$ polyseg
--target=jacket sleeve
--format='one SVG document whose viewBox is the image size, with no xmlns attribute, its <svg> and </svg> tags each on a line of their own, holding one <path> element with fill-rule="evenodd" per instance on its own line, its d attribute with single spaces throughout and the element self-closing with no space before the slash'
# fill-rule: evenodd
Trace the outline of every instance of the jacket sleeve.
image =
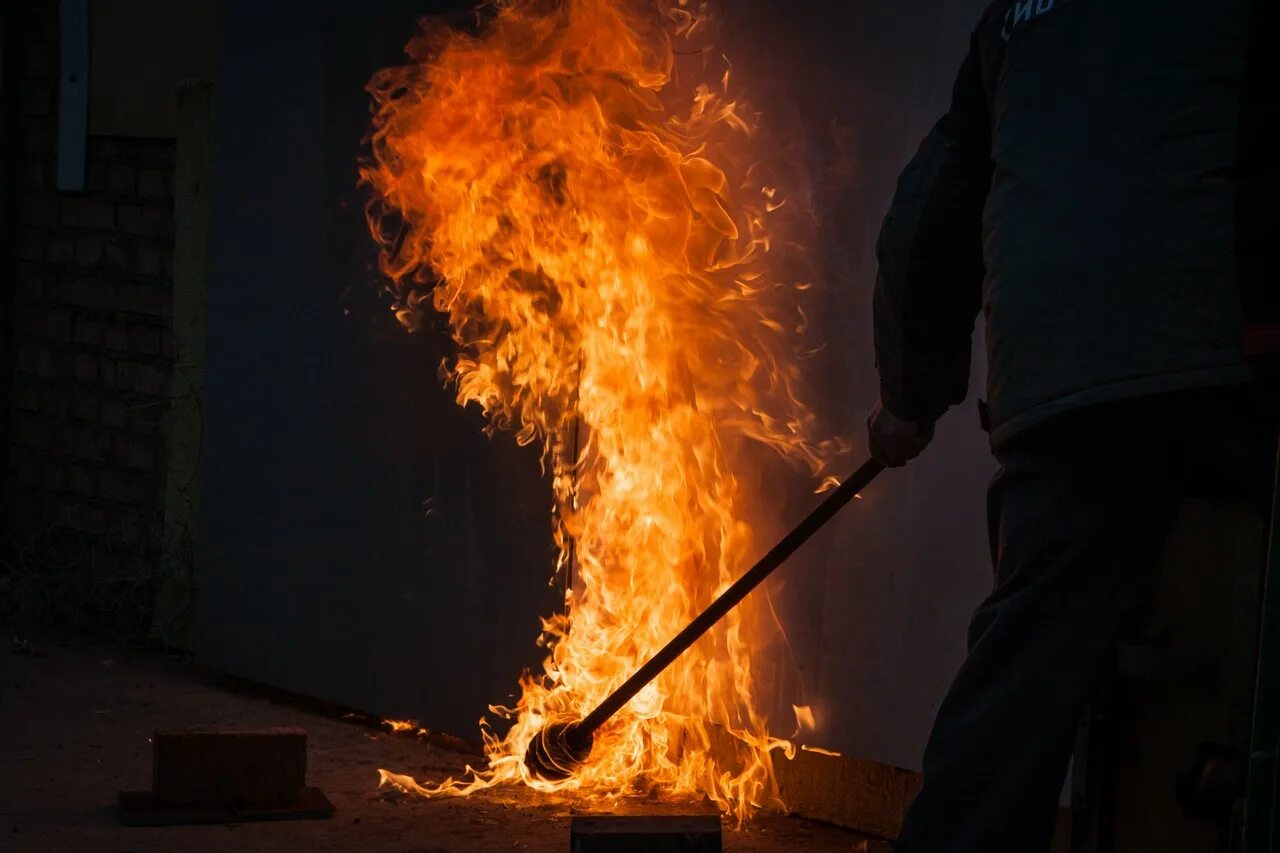
<svg viewBox="0 0 1280 853">
<path fill-rule="evenodd" d="M 878 272 L 874 296 L 874 339 L 882 402 L 891 413 L 908 420 L 935 421 L 950 406 L 963 401 L 967 393 L 972 329 L 980 306 L 983 276 L 982 214 L 992 175 L 990 121 L 976 34 L 956 80 L 950 109 L 931 131 L 899 179 L 897 190 L 877 243 Z"/>
</svg>

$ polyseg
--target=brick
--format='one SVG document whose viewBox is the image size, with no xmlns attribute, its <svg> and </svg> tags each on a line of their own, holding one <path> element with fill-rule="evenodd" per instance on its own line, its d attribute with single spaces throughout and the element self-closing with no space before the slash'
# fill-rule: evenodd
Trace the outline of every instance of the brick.
<svg viewBox="0 0 1280 853">
<path fill-rule="evenodd" d="M 77 430 L 72 426 L 66 423 L 49 422 L 49 449 L 60 456 L 77 456 L 78 440 Z"/>
<path fill-rule="evenodd" d="M 127 247 L 122 243 L 116 240 L 105 241 L 102 264 L 103 269 L 114 271 L 128 271 L 131 265 Z"/>
<path fill-rule="evenodd" d="M 13 417 L 11 424 L 11 440 L 17 445 L 40 450 L 48 450 L 51 446 L 51 437 L 45 421 L 40 417 L 34 414 L 23 412 L 16 412 Z"/>
<path fill-rule="evenodd" d="M 88 235 L 77 238 L 75 242 L 75 263 L 82 268 L 93 268 L 103 259 L 105 243 L 104 237 Z"/>
<path fill-rule="evenodd" d="M 146 169 L 138 172 L 137 181 L 137 190 L 140 197 L 149 199 L 165 197 L 169 195 L 164 176 L 159 170 Z"/>
<path fill-rule="evenodd" d="M 145 521 L 134 516 L 123 516 L 116 519 L 119 539 L 126 545 L 133 547 L 140 546 L 148 534 L 148 527 Z"/>
<path fill-rule="evenodd" d="M 30 154 L 51 155 L 56 151 L 56 131 L 53 121 L 46 119 L 29 119 L 22 123 L 20 131 L 23 150 Z"/>
<path fill-rule="evenodd" d="M 722 833 L 719 815 L 701 814 L 697 815 L 641 815 L 573 816 L 570 827 L 570 853 L 629 853 L 634 850 L 649 853 L 722 853 Z"/>
<path fill-rule="evenodd" d="M 135 353 L 150 355 L 160 355 L 160 330 L 141 325 L 132 327 L 130 335 L 130 348 Z"/>
<path fill-rule="evenodd" d="M 43 297 L 45 283 L 48 279 L 47 273 L 37 264 L 24 261 L 17 264 L 16 279 L 17 291 L 20 295 L 37 301 Z"/>
<path fill-rule="evenodd" d="M 105 323 L 102 319 L 93 316 L 79 315 L 75 321 L 74 341 L 78 344 L 90 346 L 100 346 L 103 341 Z M 80 370 L 79 362 L 80 356 L 77 356 L 77 376 Z M 96 378 L 96 361 L 93 361 L 93 371 Z"/>
<path fill-rule="evenodd" d="M 168 289 L 152 284 L 128 284 L 120 287 L 118 304 L 121 310 L 139 314 L 154 316 L 168 316 L 171 309 L 171 294 Z"/>
<path fill-rule="evenodd" d="M 133 167 L 125 164 L 113 164 L 108 165 L 107 178 L 108 189 L 115 194 L 132 196 L 137 193 L 137 173 Z"/>
<path fill-rule="evenodd" d="M 155 366 L 145 364 L 136 366 L 133 389 L 140 394 L 153 395 L 159 395 L 164 392 L 166 385 L 166 377 L 164 371 Z"/>
<path fill-rule="evenodd" d="M 57 38 L 57 8 L 58 4 L 49 0 L 39 0 L 35 2 L 29 2 L 24 4 L 22 20 L 24 27 L 24 35 L 32 40 L 49 41 Z"/>
<path fill-rule="evenodd" d="M 40 160 L 28 159 L 23 161 L 19 167 L 17 180 L 20 187 L 35 189 L 43 188 L 45 184 L 45 174 L 44 165 Z"/>
<path fill-rule="evenodd" d="M 158 801 L 170 804 L 263 805 L 292 803 L 300 799 L 305 788 L 307 733 L 296 726 L 244 730 L 212 728 L 156 731 L 153 740 L 153 793 Z"/>
<path fill-rule="evenodd" d="M 148 235 L 142 206 L 123 204 L 117 206 L 115 211 L 117 226 L 121 232 L 134 235 Z"/>
<path fill-rule="evenodd" d="M 10 462 L 15 479 L 21 484 L 38 487 L 43 485 L 43 461 L 38 454 L 19 448 L 12 448 L 10 455 Z"/>
<path fill-rule="evenodd" d="M 52 431 L 52 449 L 64 455 L 98 462 L 107 461 L 107 446 L 111 439 L 93 427 L 64 423 L 56 425 Z"/>
<path fill-rule="evenodd" d="M 46 378 L 52 377 L 57 375 L 53 351 L 44 343 L 33 341 L 22 341 L 17 348 L 17 358 L 19 369 L 26 373 Z"/>
<path fill-rule="evenodd" d="M 98 230 L 111 230 L 115 224 L 115 208 L 107 201 L 89 197 L 69 197 L 62 200 L 62 224 L 71 227 Z"/>
<path fill-rule="evenodd" d="M 112 384 L 118 389 L 129 391 L 133 390 L 134 377 L 136 371 L 137 365 L 131 362 L 125 361 L 115 362 L 113 371 L 114 375 Z"/>
<path fill-rule="evenodd" d="M 158 458 L 154 440 L 145 436 L 133 435 L 127 437 L 123 443 L 125 451 L 123 459 L 126 465 L 131 469 L 150 470 L 154 469 Z"/>
<path fill-rule="evenodd" d="M 126 426 L 137 435 L 146 436 L 148 441 L 160 436 L 162 431 L 165 399 L 161 398 L 148 401 L 132 403 L 126 406 Z"/>
<path fill-rule="evenodd" d="M 107 189 L 107 163 L 92 160 L 85 164 L 85 190 L 91 193 L 104 193 Z"/>
<path fill-rule="evenodd" d="M 173 234 L 173 212 L 171 204 L 156 205 L 145 208 L 145 217 L 148 224 L 150 236 L 171 239 Z"/>
<path fill-rule="evenodd" d="M 102 425 L 111 428 L 124 428 L 127 424 L 126 410 L 123 401 L 117 397 L 109 395 L 103 398 L 100 405 L 99 418 Z"/>
<path fill-rule="evenodd" d="M 69 343 L 71 339 L 71 312 L 64 309 L 54 309 L 44 314 L 44 334 L 46 338 L 62 343 Z"/>
<path fill-rule="evenodd" d="M 138 138 L 119 139 L 122 144 L 127 145 L 128 155 L 133 162 L 163 169 L 171 167 L 175 152 L 176 144 L 174 139 L 154 138 Z"/>
<path fill-rule="evenodd" d="M 73 228 L 87 228 L 96 231 L 108 231 L 115 226 L 115 210 L 109 201 L 88 197 L 78 196 L 63 200 L 63 224 Z"/>
<path fill-rule="evenodd" d="M 11 391 L 13 404 L 19 411 L 36 412 L 41 408 L 41 388 L 36 382 L 29 379 L 15 381 Z"/>
<path fill-rule="evenodd" d="M 50 522 L 47 509 L 46 491 L 40 487 L 28 486 L 14 482 L 6 492 L 9 499 L 7 508 L 9 528 L 16 532 L 32 532 L 48 530 Z"/>
<path fill-rule="evenodd" d="M 62 505 L 61 518 L 61 523 L 74 530 L 91 535 L 103 535 L 106 531 L 106 520 L 102 511 L 90 505 L 78 502 L 69 502 Z"/>
<path fill-rule="evenodd" d="M 143 244 L 138 246 L 135 255 L 135 270 L 140 276 L 157 277 L 161 274 L 161 251 L 153 244 Z"/>
<path fill-rule="evenodd" d="M 63 464 L 55 460 L 47 460 L 42 467 L 42 480 L 41 484 L 47 491 L 58 492 L 65 490 L 67 481 L 66 468 Z"/>
<path fill-rule="evenodd" d="M 41 410 L 44 415 L 51 418 L 62 418 L 66 416 L 69 410 L 69 394 L 65 388 L 54 384 L 48 384 L 43 387 L 42 391 Z M 74 449 L 75 443 L 69 439 L 65 446 L 67 450 Z"/>
<path fill-rule="evenodd" d="M 52 98 L 49 88 L 33 86 L 24 86 L 19 94 L 20 111 L 22 115 L 43 117 L 49 115 Z"/>
<path fill-rule="evenodd" d="M 30 261 L 44 261 L 48 244 L 48 238 L 44 233 L 36 229 L 27 227 L 20 227 L 16 229 L 15 253 L 19 260 Z"/>
<path fill-rule="evenodd" d="M 73 379 L 75 375 L 75 362 L 76 352 L 66 349 L 53 349 L 52 354 L 54 366 L 55 376 L 59 378 Z"/>
<path fill-rule="evenodd" d="M 151 510 L 159 506 L 161 495 L 160 489 L 156 487 L 158 479 L 154 474 L 126 477 L 120 484 L 124 489 L 123 496 L 116 499 L 121 502 L 143 510 Z M 150 529 L 144 519 L 140 519 L 140 538 L 149 534 Z"/>
<path fill-rule="evenodd" d="M 138 503 L 145 500 L 141 494 L 145 489 L 140 488 L 137 481 L 112 468 L 107 468 L 100 473 L 98 479 L 98 495 L 105 499 L 122 503 Z"/>
<path fill-rule="evenodd" d="M 104 499 L 117 502 L 126 503 L 130 501 L 130 490 L 127 479 L 115 468 L 107 467 L 100 472 L 98 478 L 98 495 Z"/>
<path fill-rule="evenodd" d="M 39 79 L 53 76 L 55 72 L 55 51 L 51 43 L 33 39 L 22 45 L 20 53 L 24 55 L 26 76 Z"/>
<path fill-rule="evenodd" d="M 97 493 L 94 474 L 90 469 L 77 465 L 68 465 L 67 473 L 66 489 L 74 494 L 86 497 L 94 497 Z"/>
<path fill-rule="evenodd" d="M 89 384 L 94 384 L 99 380 L 98 360 L 97 356 L 91 353 L 77 353 L 75 357 L 75 377 L 78 382 Z M 79 325 L 81 321 L 77 319 L 77 338 L 79 334 Z"/>
<path fill-rule="evenodd" d="M 150 205 L 144 208 L 137 205 L 122 204 L 116 208 L 118 227 L 123 233 L 139 236 L 161 238 L 169 238 L 172 234 L 173 226 L 172 210 L 166 205 Z"/>
<path fill-rule="evenodd" d="M 16 332 L 37 337 L 43 337 L 44 316 L 43 312 L 39 307 L 32 305 L 19 305 L 15 315 L 14 328 Z"/>
<path fill-rule="evenodd" d="M 70 278 L 60 278 L 57 284 L 57 300 L 70 305 L 105 310 L 114 310 L 117 301 L 116 287 L 107 280 L 92 276 L 78 276 Z"/>
<path fill-rule="evenodd" d="M 112 324 L 106 328 L 103 343 L 106 348 L 113 350 L 124 352 L 130 350 L 130 338 L 129 327 L 119 324 Z"/>
<path fill-rule="evenodd" d="M 17 206 L 17 222 L 26 225 L 43 228 L 55 226 L 59 220 L 59 210 L 57 197 L 50 194 L 34 193 L 21 193 Z"/>
<path fill-rule="evenodd" d="M 123 155 L 122 140 L 116 137 L 90 135 L 88 139 L 87 154 L 89 159 L 110 162 L 120 159 Z"/>
<path fill-rule="evenodd" d="M 73 267 L 76 262 L 76 249 L 75 240 L 69 237 L 59 236 L 50 240 L 48 244 L 47 260 L 53 265 L 68 267 Z"/>
<path fill-rule="evenodd" d="M 84 420 L 96 421 L 99 413 L 100 396 L 96 391 L 80 388 L 71 392 L 70 413 L 72 417 Z"/>
</svg>

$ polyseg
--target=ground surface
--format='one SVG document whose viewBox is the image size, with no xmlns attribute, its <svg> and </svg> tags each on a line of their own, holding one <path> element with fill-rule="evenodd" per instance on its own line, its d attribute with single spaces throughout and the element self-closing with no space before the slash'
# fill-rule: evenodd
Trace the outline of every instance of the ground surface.
<svg viewBox="0 0 1280 853">
<path fill-rule="evenodd" d="M 157 851 L 281 850 L 442 852 L 447 851 L 568 851 L 569 820 L 579 807 L 569 801 L 550 802 L 526 789 L 505 788 L 464 799 L 427 800 L 376 791 L 377 769 L 383 767 L 436 781 L 478 759 L 409 737 L 389 735 L 295 701 L 250 690 L 195 668 L 185 659 L 123 648 L 36 646 L 33 654 L 0 653 L 0 850 Z M 154 729 L 189 725 L 298 725 L 309 731 L 309 783 L 323 789 L 338 809 L 331 820 L 192 827 L 134 828 L 118 826 L 112 804 L 118 791 L 150 789 L 150 737 Z M 824 825 L 770 814 L 743 831 L 725 830 L 725 849 L 737 853 L 866 850 L 857 835 Z M 887 849 L 872 842 L 871 852 Z"/>
</svg>

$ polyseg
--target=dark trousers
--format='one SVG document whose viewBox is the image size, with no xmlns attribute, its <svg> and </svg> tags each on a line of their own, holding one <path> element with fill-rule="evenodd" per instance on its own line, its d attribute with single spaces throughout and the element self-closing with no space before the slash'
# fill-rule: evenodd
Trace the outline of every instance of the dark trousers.
<svg viewBox="0 0 1280 853">
<path fill-rule="evenodd" d="M 923 788 L 910 809 L 895 851 L 904 853 L 1041 853 L 1050 847 L 1059 795 L 1070 759 L 1075 731 L 1094 679 L 1143 603 L 1165 540 L 1183 497 L 1200 496 L 1268 504 L 1275 469 L 1276 435 L 1272 415 L 1260 408 L 1257 388 L 1162 395 L 1105 405 L 1058 417 L 1018 437 L 995 453 L 1002 467 L 989 488 L 989 522 L 996 588 L 974 613 L 969 633 L 969 653 L 939 710 L 924 756 Z"/>
</svg>

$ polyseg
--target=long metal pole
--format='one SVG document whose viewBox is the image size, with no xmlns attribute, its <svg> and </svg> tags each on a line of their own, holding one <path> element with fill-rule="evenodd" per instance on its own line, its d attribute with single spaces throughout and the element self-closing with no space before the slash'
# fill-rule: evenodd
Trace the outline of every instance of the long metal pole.
<svg viewBox="0 0 1280 853">
<path fill-rule="evenodd" d="M 578 737 L 588 737 L 664 670 L 755 588 L 883 470 L 883 466 L 874 460 L 869 460 L 836 489 L 796 527 L 735 582 L 586 717 L 578 727 Z"/>
</svg>

